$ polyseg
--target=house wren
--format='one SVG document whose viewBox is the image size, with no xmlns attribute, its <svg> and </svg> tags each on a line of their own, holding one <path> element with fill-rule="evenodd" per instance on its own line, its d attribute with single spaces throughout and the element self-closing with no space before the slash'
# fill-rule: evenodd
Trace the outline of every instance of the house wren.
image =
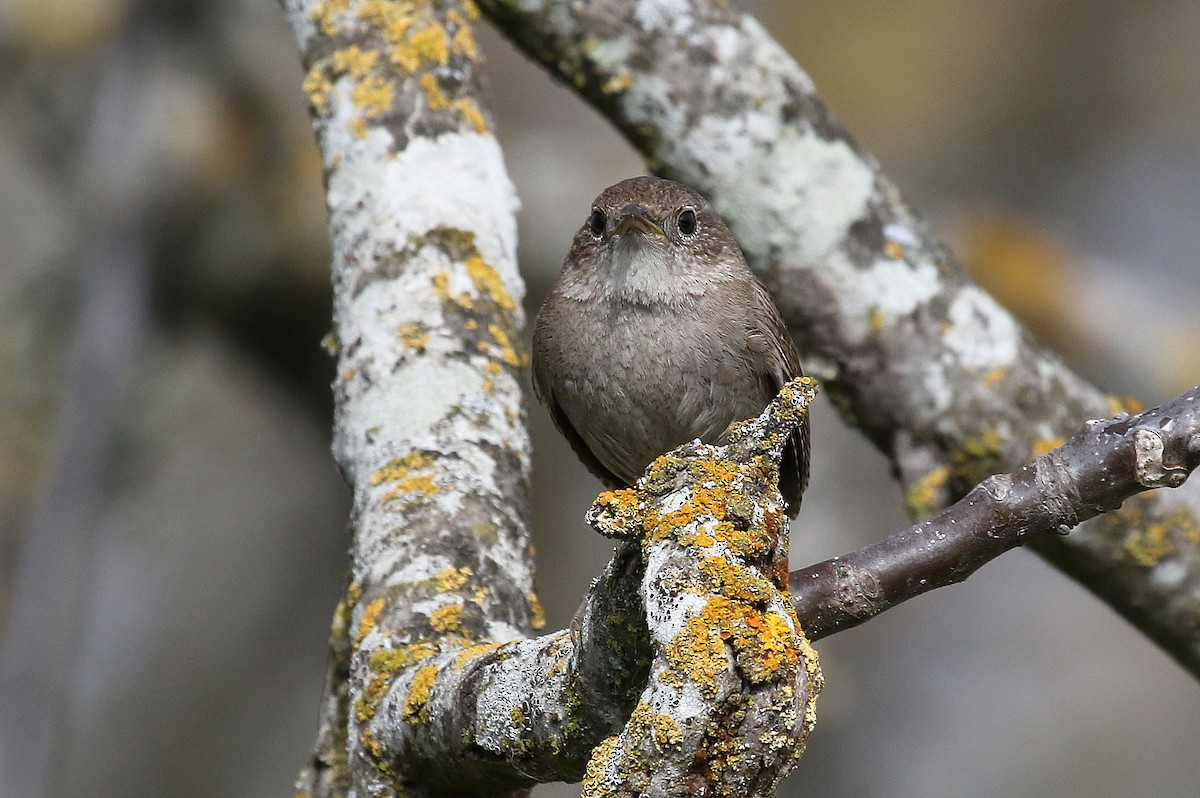
<svg viewBox="0 0 1200 798">
<path fill-rule="evenodd" d="M 636 177 L 602 191 L 573 242 L 558 279 L 541 306 L 534 327 L 532 361 L 534 390 L 589 471 L 611 488 L 630 486 L 659 454 L 697 438 L 707 443 L 722 443 L 729 423 L 758 415 L 788 380 L 802 374 L 796 350 L 772 298 L 749 268 L 730 230 L 702 196 L 681 184 L 654 177 Z M 809 431 L 807 420 L 793 435 L 781 466 L 781 489 L 794 518 L 808 477 Z"/>
</svg>

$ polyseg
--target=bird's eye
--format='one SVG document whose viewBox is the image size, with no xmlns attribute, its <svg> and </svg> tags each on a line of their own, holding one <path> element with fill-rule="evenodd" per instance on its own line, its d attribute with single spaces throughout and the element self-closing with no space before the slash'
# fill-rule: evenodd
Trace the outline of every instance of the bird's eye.
<svg viewBox="0 0 1200 798">
<path fill-rule="evenodd" d="M 605 231 L 607 223 L 607 218 L 603 212 L 594 208 L 589 218 L 589 229 L 593 236 L 600 237 Z"/>
<path fill-rule="evenodd" d="M 681 234 L 688 236 L 692 235 L 696 232 L 697 226 L 697 218 L 695 210 L 691 208 L 685 208 L 679 213 L 677 221 L 678 228 Z"/>
</svg>

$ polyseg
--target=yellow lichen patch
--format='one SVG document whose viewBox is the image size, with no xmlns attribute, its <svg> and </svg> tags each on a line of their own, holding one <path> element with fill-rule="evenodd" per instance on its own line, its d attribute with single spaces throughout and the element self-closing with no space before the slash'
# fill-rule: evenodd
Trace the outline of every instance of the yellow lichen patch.
<svg viewBox="0 0 1200 798">
<path fill-rule="evenodd" d="M 727 650 L 718 630 L 720 626 L 711 624 L 703 613 L 689 618 L 684 629 L 671 640 L 665 651 L 668 666 L 671 671 L 688 679 L 709 697 L 715 697 L 717 693 L 716 677 L 728 669 Z"/>
<path fill-rule="evenodd" d="M 683 739 L 682 732 L 677 722 L 668 715 L 655 713 L 649 703 L 642 701 L 635 708 L 626 725 L 628 732 L 634 740 L 648 738 L 652 744 L 660 750 L 678 749 Z M 635 747 L 640 747 L 635 741 Z"/>
<path fill-rule="evenodd" d="M 450 48 L 453 53 L 467 58 L 475 62 L 480 62 L 481 58 L 478 46 L 470 22 L 456 9 L 450 9 L 447 13 L 447 20 L 455 29 L 450 42 Z"/>
<path fill-rule="evenodd" d="M 1180 547 L 1200 543 L 1200 528 L 1190 513 L 1184 508 L 1169 509 L 1162 507 L 1155 494 L 1141 494 L 1127 499 L 1121 507 L 1096 519 L 1095 523 L 1101 526 L 1104 533 L 1122 535 L 1122 544 L 1126 557 L 1138 566 L 1150 568 L 1160 564 L 1163 559 L 1178 555 Z"/>
<path fill-rule="evenodd" d="M 1136 414 L 1145 411 L 1145 405 L 1135 397 L 1129 396 L 1120 397 L 1109 395 L 1105 397 L 1110 415 L 1118 415 L 1123 413 Z"/>
<path fill-rule="evenodd" d="M 381 502 L 385 505 L 401 495 L 417 498 L 428 498 L 440 491 L 433 474 L 413 472 L 429 467 L 433 462 L 432 458 L 419 451 L 413 451 L 401 457 L 395 458 L 372 474 L 369 481 L 371 485 L 376 486 L 386 482 L 394 483 L 392 488 L 382 497 Z"/>
<path fill-rule="evenodd" d="M 878 333 L 886 326 L 886 318 L 881 309 L 877 306 L 873 305 L 868 312 L 868 316 L 869 328 L 871 333 Z"/>
<path fill-rule="evenodd" d="M 798 662 L 798 641 L 796 633 L 783 617 L 773 613 L 761 614 L 752 608 L 746 607 L 742 610 L 740 622 L 730 628 L 731 642 L 737 654 L 737 663 L 750 681 L 760 683 L 777 680 L 792 673 Z"/>
<path fill-rule="evenodd" d="M 1062 437 L 1053 437 L 1051 438 L 1040 438 L 1035 440 L 1032 445 L 1032 453 L 1034 457 L 1039 457 L 1048 453 L 1062 446 L 1065 441 Z"/>
<path fill-rule="evenodd" d="M 489 132 L 489 126 L 486 117 L 472 99 L 468 97 L 462 97 L 457 99 L 453 102 L 453 106 L 476 131 L 481 134 Z"/>
<path fill-rule="evenodd" d="M 487 361 L 480 367 L 484 372 L 494 376 L 499 375 L 504 370 L 501 366 L 493 361 Z"/>
<path fill-rule="evenodd" d="M 991 369 L 984 374 L 982 378 L 982 383 L 988 387 L 992 387 L 1005 378 L 1008 372 L 1008 367 L 1002 366 L 998 366 Z"/>
<path fill-rule="evenodd" d="M 398 331 L 403 351 L 421 351 L 428 345 L 431 336 L 429 330 L 423 323 L 415 322 L 401 324 Z"/>
<path fill-rule="evenodd" d="M 485 586 L 477 586 L 472 593 L 471 601 L 478 606 L 482 606 L 484 601 L 490 593 L 490 589 Z"/>
<path fill-rule="evenodd" d="M 504 310 L 511 311 L 516 309 L 517 304 L 505 287 L 497 270 L 486 262 L 480 255 L 476 254 L 465 259 L 465 265 L 469 276 L 476 289 L 498 307 Z"/>
<path fill-rule="evenodd" d="M 352 611 L 358 600 L 361 590 L 356 594 L 354 589 L 359 583 L 353 582 L 339 601 L 334 612 L 330 632 L 331 637 L 339 640 L 347 638 L 352 621 Z"/>
<path fill-rule="evenodd" d="M 346 382 L 353 380 L 358 373 L 356 368 L 351 367 L 342 371 L 340 375 L 341 379 Z"/>
<path fill-rule="evenodd" d="M 354 138 L 358 139 L 362 139 L 366 137 L 369 131 L 366 121 L 363 117 L 359 116 L 352 117 L 348 124 L 350 131 Z"/>
<path fill-rule="evenodd" d="M 615 94 L 627 91 L 634 84 L 634 75 L 630 70 L 625 70 L 609 78 L 602 84 L 601 89 L 602 93 L 607 94 Z"/>
<path fill-rule="evenodd" d="M 491 652 L 500 648 L 505 644 L 499 643 L 485 643 L 471 646 L 462 650 L 455 658 L 453 662 L 453 667 L 455 671 L 460 671 L 471 661 L 477 657 Z"/>
<path fill-rule="evenodd" d="M 625 489 L 616 491 L 604 491 L 597 497 L 588 513 L 588 517 L 599 532 L 607 537 L 628 540 L 640 537 L 643 532 L 643 526 L 650 528 L 649 518 L 643 520 L 641 513 L 642 509 L 636 489 Z"/>
<path fill-rule="evenodd" d="M 1175 549 L 1174 543 L 1169 538 L 1167 525 L 1161 522 L 1156 522 L 1147 526 L 1143 529 L 1132 530 L 1123 542 L 1124 549 L 1131 560 L 1138 565 L 1148 568 L 1157 565 L 1164 556 L 1174 553 Z"/>
<path fill-rule="evenodd" d="M 370 676 L 361 696 L 355 701 L 355 715 L 360 724 L 374 717 L 380 703 L 400 670 L 416 662 L 413 646 L 403 646 L 396 649 L 384 649 L 374 652 L 369 659 Z M 436 653 L 436 649 L 432 649 L 429 653 Z"/>
<path fill-rule="evenodd" d="M 449 34 L 445 27 L 434 20 L 422 25 L 394 29 L 388 37 L 389 41 L 394 44 L 390 52 L 390 61 L 411 75 L 423 68 L 449 65 L 451 46 Z"/>
<path fill-rule="evenodd" d="M 420 79 L 420 85 L 426 96 L 427 104 L 430 110 L 438 110 L 449 107 L 451 103 L 450 99 L 442 92 L 437 77 L 431 73 L 424 73 Z"/>
<path fill-rule="evenodd" d="M 619 745 L 619 737 L 615 735 L 607 738 L 594 748 L 586 766 L 582 785 L 581 798 L 597 798 L 602 795 L 603 783 L 608 768 L 609 762 L 613 757 Z"/>
<path fill-rule="evenodd" d="M 367 75 L 378 60 L 378 51 L 366 50 L 354 45 L 336 50 L 330 58 L 334 74 L 348 74 L 355 78 L 361 78 Z"/>
<path fill-rule="evenodd" d="M 460 568 L 452 567 L 444 570 L 434 575 L 433 579 L 435 588 L 440 592 L 446 592 L 455 591 L 464 586 L 473 572 L 469 566 L 464 566 Z"/>
<path fill-rule="evenodd" d="M 428 719 L 428 702 L 439 669 L 434 665 L 427 665 L 418 669 L 411 682 L 402 709 L 402 716 L 411 723 L 426 723 Z"/>
<path fill-rule="evenodd" d="M 381 503 L 386 504 L 403 495 L 414 497 L 428 497 L 440 492 L 440 487 L 436 484 L 433 474 L 415 474 L 400 480 L 382 497 Z"/>
<path fill-rule="evenodd" d="M 927 518 L 937 510 L 941 503 L 942 491 L 948 481 L 950 473 L 948 468 L 944 466 L 937 466 L 914 483 L 907 489 L 905 497 L 905 505 L 909 515 L 915 519 Z"/>
<path fill-rule="evenodd" d="M 393 459 L 372 474 L 369 481 L 371 485 L 376 486 L 385 482 L 391 482 L 400 480 L 412 473 L 412 471 L 429 467 L 433 463 L 432 458 L 420 451 L 414 450 L 402 456 Z"/>
<path fill-rule="evenodd" d="M 535 592 L 531 592 L 527 594 L 527 601 L 529 606 L 531 618 L 530 622 L 533 629 L 538 631 L 546 627 L 546 619 L 544 609 L 539 598 Z"/>
<path fill-rule="evenodd" d="M 351 98 L 356 108 L 362 112 L 363 116 L 369 119 L 377 118 L 391 110 L 394 102 L 394 87 L 385 77 L 377 75 L 368 75 L 357 81 L 351 93 Z"/>
<path fill-rule="evenodd" d="M 511 367 L 521 367 L 526 362 L 523 353 L 519 351 L 506 331 L 497 324 L 489 324 L 487 328 L 488 332 L 492 337 L 500 351 L 500 359 Z"/>
<path fill-rule="evenodd" d="M 429 625 L 436 632 L 442 634 L 459 631 L 462 626 L 462 619 L 463 605 L 461 603 L 443 606 L 433 611 L 430 617 Z"/>
<path fill-rule="evenodd" d="M 886 256 L 894 260 L 902 260 L 905 255 L 904 247 L 898 242 L 889 239 L 884 244 L 883 251 Z"/>
<path fill-rule="evenodd" d="M 333 87 L 332 81 L 325 72 L 325 67 L 323 61 L 317 61 L 309 69 L 303 81 L 302 89 L 310 107 L 315 115 L 320 116 L 325 114 L 329 106 L 329 100 Z"/>
<path fill-rule="evenodd" d="M 385 605 L 385 601 L 381 596 L 371 601 L 364 609 L 359 621 L 355 634 L 353 642 L 355 649 L 359 646 L 364 638 L 373 631 L 379 615 Z"/>
<path fill-rule="evenodd" d="M 704 593 L 718 593 L 731 599 L 755 605 L 763 605 L 773 597 L 775 592 L 773 586 L 763 578 L 759 571 L 718 555 L 704 558 L 699 565 L 700 573 L 706 577 L 708 584 L 704 586 Z"/>
<path fill-rule="evenodd" d="M 1125 551 L 1132 561 L 1143 567 L 1153 567 L 1166 557 L 1176 555 L 1180 540 L 1192 543 L 1200 542 L 1200 529 L 1191 515 L 1183 508 L 1176 509 L 1162 516 L 1156 516 L 1150 499 L 1137 497 L 1141 502 L 1129 504 L 1134 505 L 1137 517 L 1130 520 L 1132 529 L 1124 540 Z M 1131 515 L 1123 510 L 1122 514 Z"/>
<path fill-rule="evenodd" d="M 954 476 L 969 484 L 976 484 L 997 470 L 997 458 L 1002 449 L 1003 439 L 999 431 L 994 429 L 988 429 L 978 434 L 965 438 L 957 451 L 953 452 L 952 459 Z"/>
</svg>

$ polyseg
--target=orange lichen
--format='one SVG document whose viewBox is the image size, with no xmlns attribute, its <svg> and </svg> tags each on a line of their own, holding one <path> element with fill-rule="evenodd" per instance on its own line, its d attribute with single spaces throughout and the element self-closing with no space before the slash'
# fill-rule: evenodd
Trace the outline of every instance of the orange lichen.
<svg viewBox="0 0 1200 798">
<path fill-rule="evenodd" d="M 904 260 L 905 252 L 903 245 L 893 240 L 888 239 L 884 244 L 882 251 L 889 258 L 896 260 Z"/>
<path fill-rule="evenodd" d="M 403 351 L 423 351 L 428 344 L 431 336 L 429 330 L 422 322 L 407 322 L 399 326 L 398 331 Z"/>
<path fill-rule="evenodd" d="M 500 351 L 500 357 L 502 361 L 510 366 L 517 367 L 523 366 L 525 362 L 524 352 L 519 351 L 507 332 L 497 324 L 489 324 L 487 328 L 488 332 L 492 337 Z"/>
<path fill-rule="evenodd" d="M 728 669 L 728 657 L 726 647 L 717 626 L 712 625 L 703 613 L 689 618 L 683 630 L 672 639 L 665 652 L 668 667 L 675 678 L 684 677 L 697 686 L 703 693 L 711 698 L 717 695 L 716 677 Z M 664 680 L 671 681 L 665 673 Z"/>
<path fill-rule="evenodd" d="M 326 73 L 323 62 L 318 61 L 311 66 L 306 74 L 302 84 L 302 89 L 310 107 L 316 116 L 324 115 L 329 108 L 329 97 L 333 87 L 332 81 Z"/>
<path fill-rule="evenodd" d="M 437 77 L 431 73 L 424 73 L 419 80 L 422 89 L 425 93 L 428 107 L 432 110 L 439 110 L 445 108 L 450 107 L 451 103 L 450 99 L 442 92 Z"/>
<path fill-rule="evenodd" d="M 515 310 L 517 306 L 516 302 L 504 286 L 498 271 L 484 260 L 480 255 L 476 254 L 466 258 L 465 266 L 473 284 L 480 294 L 488 298 L 499 308 L 509 311 Z"/>
<path fill-rule="evenodd" d="M 465 97 L 461 97 L 453 101 L 453 106 L 476 131 L 478 133 L 488 133 L 490 129 L 488 123 L 487 118 L 471 98 Z"/>
<path fill-rule="evenodd" d="M 378 60 L 379 55 L 377 51 L 365 50 L 355 45 L 351 45 L 334 51 L 330 58 L 333 74 L 347 74 L 356 78 L 363 78 L 369 73 Z"/>
<path fill-rule="evenodd" d="M 1135 397 L 1127 396 L 1120 397 L 1112 395 L 1106 396 L 1109 413 L 1112 415 L 1118 415 L 1123 413 L 1136 414 L 1145 411 L 1145 404 Z"/>
<path fill-rule="evenodd" d="M 368 75 L 357 81 L 351 93 L 352 102 L 362 113 L 364 117 L 370 119 L 377 118 L 390 111 L 393 105 L 395 94 L 393 85 L 383 76 L 375 75 Z"/>
<path fill-rule="evenodd" d="M 740 563 L 732 562 L 722 555 L 705 557 L 699 564 L 700 573 L 705 577 L 707 584 L 703 586 L 706 593 L 719 593 L 731 599 L 761 606 L 766 604 L 775 594 L 773 586 L 764 579 L 761 572 Z"/>
<path fill-rule="evenodd" d="M 1052 437 L 1050 438 L 1040 438 L 1035 440 L 1032 445 L 1032 453 L 1034 457 L 1039 457 L 1048 453 L 1062 446 L 1065 441 L 1062 437 Z"/>
<path fill-rule="evenodd" d="M 453 667 L 455 671 L 461 671 L 466 665 L 477 657 L 495 651 L 505 645 L 501 643 L 484 643 L 465 648 L 456 656 L 453 662 Z"/>
<path fill-rule="evenodd" d="M 640 747 L 638 740 L 646 740 L 660 750 L 678 749 L 683 739 L 682 732 L 677 722 L 668 715 L 655 713 L 650 704 L 642 701 L 637 704 L 626 724 L 626 730 L 633 740 L 635 749 Z"/>
<path fill-rule="evenodd" d="M 381 499 L 381 503 L 386 504 L 400 496 L 407 496 L 415 498 L 427 498 L 441 491 L 433 474 L 413 472 L 432 466 L 432 458 L 421 452 L 415 450 L 401 457 L 395 458 L 372 474 L 369 481 L 371 485 L 376 486 L 386 482 L 394 484 Z"/>
<path fill-rule="evenodd" d="M 394 43 L 389 56 L 393 64 L 410 74 L 416 73 L 419 69 L 435 66 L 441 67 L 449 64 L 451 46 L 448 30 L 436 21 L 431 21 L 426 24 L 418 26 L 398 25 L 389 32 L 388 39 Z"/>
<path fill-rule="evenodd" d="M 462 627 L 462 619 L 463 605 L 461 603 L 442 606 L 431 613 L 429 624 L 433 631 L 442 634 L 460 631 Z"/>
<path fill-rule="evenodd" d="M 445 592 L 457 590 L 466 584 L 473 571 L 469 566 L 463 566 L 459 568 L 452 567 L 439 572 L 433 576 L 435 588 L 441 592 Z"/>
<path fill-rule="evenodd" d="M 402 709 L 402 715 L 408 722 L 422 724 L 428 722 L 428 703 L 439 669 L 434 665 L 427 665 L 418 669 L 411 682 Z"/>
<path fill-rule="evenodd" d="M 354 637 L 353 643 L 355 648 L 359 646 L 364 638 L 373 631 L 379 615 L 385 606 L 385 602 L 384 598 L 380 597 L 371 601 L 364 609 L 359 621 Z"/>
<path fill-rule="evenodd" d="M 581 798 L 591 798 L 602 795 L 602 786 L 609 764 L 620 744 L 620 738 L 615 735 L 607 738 L 594 748 L 586 766 L 582 785 Z"/>
</svg>

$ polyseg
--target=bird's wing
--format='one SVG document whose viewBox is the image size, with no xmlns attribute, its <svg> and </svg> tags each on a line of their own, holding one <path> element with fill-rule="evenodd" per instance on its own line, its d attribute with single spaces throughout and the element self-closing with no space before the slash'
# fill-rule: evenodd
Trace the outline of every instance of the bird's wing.
<svg viewBox="0 0 1200 798">
<path fill-rule="evenodd" d="M 764 407 L 788 381 L 803 374 L 795 345 L 767 289 L 755 279 L 753 291 L 754 311 L 750 317 L 758 328 L 750 331 L 751 338 L 764 347 L 762 363 L 767 364 L 759 376 L 764 398 Z M 780 489 L 788 505 L 787 513 L 794 518 L 798 513 L 803 493 L 809 480 L 810 448 L 810 426 L 807 414 L 803 421 L 794 432 L 781 464 L 780 475 Z"/>
</svg>

